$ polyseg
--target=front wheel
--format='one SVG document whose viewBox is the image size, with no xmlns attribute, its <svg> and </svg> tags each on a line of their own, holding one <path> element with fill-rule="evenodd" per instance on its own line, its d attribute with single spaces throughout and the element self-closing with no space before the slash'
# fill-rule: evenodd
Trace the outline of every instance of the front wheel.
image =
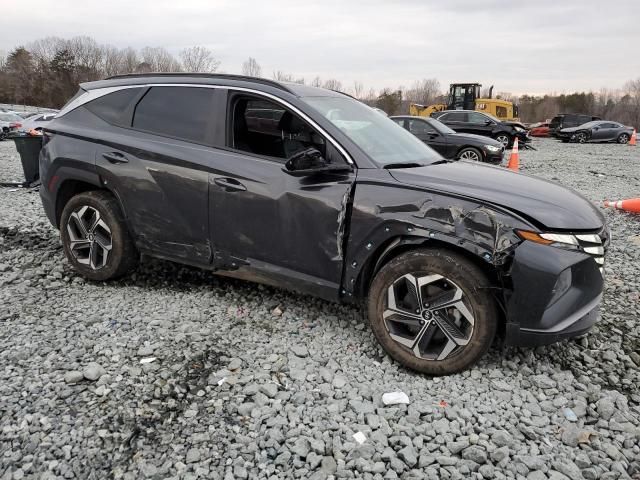
<svg viewBox="0 0 640 480">
<path fill-rule="evenodd" d="M 575 141 L 582 144 L 586 143 L 588 139 L 587 134 L 584 132 L 578 132 L 575 137 Z"/>
<path fill-rule="evenodd" d="M 423 249 L 401 254 L 383 267 L 373 280 L 368 296 L 368 315 L 371 327 L 378 341 L 389 355 L 404 366 L 429 375 L 447 375 L 467 369 L 476 363 L 489 349 L 496 333 L 498 313 L 495 302 L 490 293 L 491 286 L 487 278 L 477 266 L 459 254 L 443 249 Z"/>
<path fill-rule="evenodd" d="M 139 255 L 130 236 L 117 201 L 113 195 L 105 191 L 89 191 L 74 196 L 64 207 L 60 223 L 60 234 L 66 256 L 76 271 L 91 280 L 102 281 L 116 278 L 125 274 L 137 264 Z"/>
<path fill-rule="evenodd" d="M 467 160 L 477 162 L 481 162 L 483 159 L 482 153 L 476 148 L 469 147 L 461 150 L 458 155 L 458 158 L 462 160 Z"/>
<path fill-rule="evenodd" d="M 511 143 L 511 138 L 508 134 L 504 133 L 499 133 L 495 138 L 498 142 L 502 143 L 505 147 L 506 149 Z"/>
<path fill-rule="evenodd" d="M 621 144 L 625 144 L 629 142 L 630 137 L 627 133 L 623 133 L 619 135 L 617 139 L 617 143 Z"/>
</svg>

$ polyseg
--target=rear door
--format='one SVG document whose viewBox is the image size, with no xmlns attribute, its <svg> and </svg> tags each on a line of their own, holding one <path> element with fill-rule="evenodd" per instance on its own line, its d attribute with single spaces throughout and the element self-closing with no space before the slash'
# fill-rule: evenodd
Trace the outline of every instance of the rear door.
<svg viewBox="0 0 640 480">
<path fill-rule="evenodd" d="M 436 118 L 444 123 L 452 129 L 458 132 L 466 132 L 467 124 L 467 112 L 450 111 Z"/>
<path fill-rule="evenodd" d="M 212 255 L 209 234 L 209 175 L 219 152 L 213 148 L 214 140 L 224 130 L 224 92 L 214 89 L 195 86 L 154 86 L 143 90 L 141 95 L 137 95 L 126 109 L 130 111 L 121 127 L 114 130 L 112 134 L 101 139 L 96 155 L 96 165 L 99 173 L 109 187 L 118 196 L 124 207 L 129 225 L 139 247 L 150 250 L 157 255 L 200 265 L 210 263 Z M 93 105 L 98 114 L 102 105 Z"/>
<path fill-rule="evenodd" d="M 618 125 L 614 123 L 610 122 L 604 122 L 598 125 L 597 136 L 598 141 L 611 141 L 617 137 L 618 129 Z M 594 138 L 596 133 L 594 132 Z"/>
<path fill-rule="evenodd" d="M 355 172 L 320 174 L 308 177 L 296 177 L 282 171 L 286 160 L 298 152 L 311 147 L 318 149 L 332 164 L 346 161 L 324 135 L 282 103 L 259 95 L 230 90 L 228 94 L 227 135 L 224 153 L 217 157 L 210 180 L 211 237 L 215 250 L 215 265 L 235 276 L 272 283 L 334 299 L 338 297 L 343 265 L 343 242 L 346 203 L 355 179 Z M 269 114 L 255 115 L 258 110 Z"/>
</svg>

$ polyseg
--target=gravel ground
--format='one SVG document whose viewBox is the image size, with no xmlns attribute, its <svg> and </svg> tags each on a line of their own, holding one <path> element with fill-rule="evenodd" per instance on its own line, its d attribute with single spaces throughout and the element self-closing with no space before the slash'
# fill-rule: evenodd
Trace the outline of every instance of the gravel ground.
<svg viewBox="0 0 640 480">
<path fill-rule="evenodd" d="M 461 478 L 593 479 L 640 478 L 640 250 L 640 217 L 613 211 L 605 213 L 613 229 L 613 242 L 607 262 L 607 282 L 601 322 L 586 337 L 539 349 L 493 348 L 474 370 L 445 378 L 429 378 L 403 369 L 383 354 L 366 325 L 362 311 L 279 290 L 223 278 L 166 262 L 145 259 L 137 272 L 118 282 L 92 284 L 75 275 L 65 260 L 56 231 L 46 222 L 36 190 L 0 189 L 0 479 L 43 478 L 169 478 L 434 479 Z M 640 195 L 640 147 L 609 145 L 564 145 L 551 140 L 535 140 L 538 151 L 520 152 L 524 171 L 555 180 L 583 192 L 592 202 Z M 20 178 L 20 164 L 12 142 L 0 142 L 0 182 Z M 384 406 L 382 393 L 403 391 L 409 396 L 409 405 Z M 362 444 L 352 437 L 357 431 L 365 436 Z"/>
</svg>

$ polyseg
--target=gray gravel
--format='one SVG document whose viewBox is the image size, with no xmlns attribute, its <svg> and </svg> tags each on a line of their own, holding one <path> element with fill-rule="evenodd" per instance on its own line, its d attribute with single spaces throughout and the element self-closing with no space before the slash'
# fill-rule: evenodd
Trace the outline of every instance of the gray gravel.
<svg viewBox="0 0 640 480">
<path fill-rule="evenodd" d="M 593 479 L 640 478 L 640 267 L 640 217 L 608 210 L 614 240 L 607 263 L 607 283 L 602 320 L 587 337 L 540 349 L 494 349 L 471 371 L 445 378 L 428 378 L 401 368 L 382 353 L 364 321 L 362 311 L 274 289 L 216 277 L 209 273 L 147 258 L 137 272 L 118 282 L 92 284 L 75 275 L 64 259 L 56 231 L 45 220 L 37 191 L 0 189 L 0 479 L 41 478 L 174 478 L 429 479 L 448 478 Z M 640 147 L 609 145 L 563 145 L 551 140 L 537 140 L 538 152 L 520 152 L 524 171 L 555 180 L 580 191 L 593 201 L 640 196 Z M 20 169 L 13 142 L 0 142 L 0 181 L 19 180 Z M 410 405 L 384 406 L 381 394 L 401 390 L 409 396 Z M 367 439 L 360 445 L 352 435 L 361 431 Z"/>
</svg>

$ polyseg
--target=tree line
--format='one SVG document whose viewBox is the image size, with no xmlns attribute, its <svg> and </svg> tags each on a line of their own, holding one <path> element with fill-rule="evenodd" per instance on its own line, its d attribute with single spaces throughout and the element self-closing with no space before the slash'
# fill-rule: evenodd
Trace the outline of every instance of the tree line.
<svg viewBox="0 0 640 480">
<path fill-rule="evenodd" d="M 121 49 L 99 43 L 86 35 L 68 39 L 48 37 L 15 48 L 7 54 L 0 54 L 0 103 L 31 105 L 43 107 L 60 108 L 77 90 L 79 83 L 101 79 L 118 74 L 160 72 L 188 72 L 211 73 L 219 71 L 221 63 L 212 50 L 202 46 L 185 47 L 176 56 L 163 47 L 147 47 L 137 50 L 130 47 Z M 521 120 L 525 122 L 543 121 L 560 112 L 571 113 L 587 113 L 635 126 L 640 126 L 640 78 L 628 82 L 620 89 L 603 89 L 598 92 L 586 92 L 567 94 L 549 94 L 541 96 L 522 95 L 518 97 L 502 92 L 496 96 L 518 103 Z M 427 78 L 416 81 L 408 87 L 391 87 L 380 89 L 366 88 L 360 80 L 347 85 L 334 78 L 323 79 L 319 76 L 309 79 L 277 69 L 270 74 L 274 80 L 302 83 L 344 92 L 370 105 L 380 108 L 389 114 L 407 113 L 412 102 L 426 105 L 446 102 L 446 95 L 437 79 Z M 268 77 L 256 59 L 250 57 L 242 65 L 240 74 L 258 77 Z"/>
</svg>

